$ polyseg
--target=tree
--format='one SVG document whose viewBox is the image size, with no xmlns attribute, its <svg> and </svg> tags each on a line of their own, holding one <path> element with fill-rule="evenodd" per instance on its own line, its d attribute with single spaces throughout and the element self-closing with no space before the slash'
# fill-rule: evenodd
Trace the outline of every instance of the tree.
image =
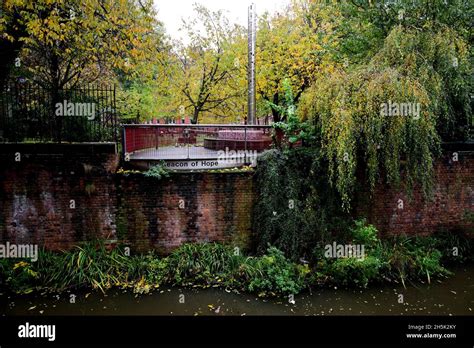
<svg viewBox="0 0 474 348">
<path fill-rule="evenodd" d="M 330 165 L 329 170 L 330 178 L 340 192 L 347 208 L 356 182 L 356 168 L 366 168 L 369 183 L 372 189 L 382 173 L 388 183 L 399 184 L 402 168 L 405 173 L 405 182 L 409 189 L 419 182 L 427 197 L 430 193 L 434 159 L 438 154 L 440 142 L 447 127 L 472 113 L 469 102 L 470 78 L 473 72 L 469 57 L 469 45 L 456 29 L 427 20 L 422 28 L 400 25 L 393 28 L 385 39 L 379 51 L 373 55 L 367 64 L 356 65 L 347 69 L 338 68 L 331 74 L 318 79 L 305 95 L 298 111 L 302 119 L 308 119 L 315 123 L 321 134 L 321 146 Z M 391 102 L 418 105 L 418 112 L 405 115 L 398 113 L 387 115 L 384 111 Z M 466 133 L 465 126 L 461 133 Z"/>
<path fill-rule="evenodd" d="M 317 76 L 330 72 L 333 68 L 331 53 L 333 49 L 337 44 L 337 37 L 331 35 L 334 24 L 337 20 L 337 12 L 329 13 L 327 7 L 307 0 L 294 2 L 285 15 L 279 14 L 272 17 L 265 13 L 260 17 L 257 36 L 257 81 L 256 86 L 259 99 L 269 106 L 275 122 L 284 121 L 284 115 L 280 113 L 281 108 L 275 107 L 285 102 L 284 80 L 288 79 L 293 90 L 294 102 L 298 102 L 303 92 L 310 86 Z"/>
<path fill-rule="evenodd" d="M 474 57 L 472 49 L 473 35 L 472 17 L 474 12 L 474 2 L 466 0 L 426 0 L 420 1 L 404 0 L 385 2 L 379 2 L 356 0 L 352 0 L 348 2 L 342 2 L 336 6 L 346 20 L 336 29 L 340 36 L 344 38 L 338 48 L 338 55 L 349 62 L 351 66 L 355 66 L 366 63 L 381 50 L 387 37 L 397 28 L 403 28 L 409 30 L 416 30 L 421 35 L 425 33 L 441 33 L 447 28 L 457 36 L 455 42 L 446 42 L 446 46 L 439 48 L 445 51 L 449 51 L 451 56 L 449 64 L 433 61 L 432 69 L 437 73 L 441 74 L 446 85 L 440 101 L 444 109 L 438 116 L 437 130 L 444 141 L 453 141 L 465 139 L 468 131 L 468 125 L 472 116 L 472 101 L 470 95 L 474 87 L 474 80 L 462 69 L 470 66 L 460 65 L 458 69 L 451 69 L 455 59 L 460 59 L 459 54 L 464 55 L 466 50 L 471 62 Z"/>
<path fill-rule="evenodd" d="M 22 44 L 18 39 L 26 34 L 23 29 L 19 24 L 19 13 L 10 10 L 9 2 L 3 1 L 0 5 L 0 86 L 3 86 L 8 77 L 14 64 L 15 59 L 18 55 L 21 48 Z"/>
<path fill-rule="evenodd" d="M 2 9 L 8 14 L 2 19 L 3 39 L 22 44 L 22 49 L 19 57 L 23 68 L 23 73 L 27 73 L 29 78 L 41 86 L 56 91 L 67 86 L 72 87 L 80 83 L 93 82 L 99 80 L 112 81 L 116 69 L 129 73 L 137 68 L 145 60 L 155 56 L 159 47 L 160 37 L 155 19 L 151 1 L 116 0 L 87 0 L 83 1 L 71 0 L 52 1 L 46 0 L 31 1 L 27 0 L 5 0 Z"/>
<path fill-rule="evenodd" d="M 199 118 L 207 114 L 212 114 L 223 117 L 231 117 L 236 114 L 235 101 L 246 93 L 238 79 L 242 74 L 239 57 L 233 51 L 232 44 L 243 36 L 243 30 L 239 27 L 230 25 L 228 21 L 223 15 L 222 11 L 212 12 L 202 6 L 196 5 L 195 9 L 197 16 L 194 20 L 184 23 L 183 29 L 187 31 L 189 38 L 189 43 L 185 45 L 181 43 L 174 59 L 175 68 L 170 68 L 171 73 L 169 77 L 177 96 L 176 104 L 178 108 L 182 105 L 186 110 L 190 110 L 193 122 L 197 123 Z"/>
</svg>

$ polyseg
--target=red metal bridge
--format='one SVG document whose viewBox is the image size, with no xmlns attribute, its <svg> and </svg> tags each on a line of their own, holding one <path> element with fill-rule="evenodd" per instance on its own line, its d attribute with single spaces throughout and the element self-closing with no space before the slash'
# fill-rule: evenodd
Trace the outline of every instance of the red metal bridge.
<svg viewBox="0 0 474 348">
<path fill-rule="evenodd" d="M 123 150 L 125 160 L 148 167 L 157 161 L 166 161 L 171 167 L 178 161 L 214 161 L 237 154 L 251 154 L 255 156 L 272 146 L 272 127 L 260 125 L 226 125 L 204 124 L 200 125 L 178 124 L 151 124 L 141 125 L 123 125 Z M 219 163 L 218 167 L 230 167 L 233 163 Z M 202 168 L 197 163 L 194 168 Z"/>
</svg>

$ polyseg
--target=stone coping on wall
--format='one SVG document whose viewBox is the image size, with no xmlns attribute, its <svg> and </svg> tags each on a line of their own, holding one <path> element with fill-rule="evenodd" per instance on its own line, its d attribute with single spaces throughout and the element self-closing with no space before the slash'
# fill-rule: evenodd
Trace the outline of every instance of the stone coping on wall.
<svg viewBox="0 0 474 348">
<path fill-rule="evenodd" d="M 119 161 L 119 157 L 117 149 L 117 144 L 113 142 L 106 143 L 0 143 L 0 161 L 5 169 L 9 168 L 13 170 L 21 167 L 34 165 L 49 166 L 56 172 L 68 171 L 101 175 L 113 173 L 118 169 Z"/>
<path fill-rule="evenodd" d="M 28 154 L 66 154 L 71 155 L 78 154 L 82 155 L 93 154 L 117 154 L 117 144 L 114 142 L 99 142 L 71 143 L 30 143 L 22 142 L 20 143 L 0 143 L 0 154 L 10 154 L 18 152 Z"/>
<path fill-rule="evenodd" d="M 474 141 L 468 141 L 464 142 L 445 142 L 441 144 L 441 148 L 445 151 L 463 151 L 474 152 Z"/>
<path fill-rule="evenodd" d="M 73 143 L 56 143 L 20 142 L 18 143 L 0 143 L 0 154 L 9 154 L 19 152 L 29 154 L 99 154 L 117 154 L 117 144 L 114 142 L 95 142 Z M 465 142 L 446 142 L 441 144 L 442 149 L 446 151 L 474 151 L 474 141 L 467 141 Z"/>
</svg>

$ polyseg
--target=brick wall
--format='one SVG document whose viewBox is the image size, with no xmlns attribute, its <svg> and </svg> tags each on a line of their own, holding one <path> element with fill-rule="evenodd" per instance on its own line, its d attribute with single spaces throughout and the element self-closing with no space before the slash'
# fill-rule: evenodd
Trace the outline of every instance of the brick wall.
<svg viewBox="0 0 474 348">
<path fill-rule="evenodd" d="M 417 234 L 426 235 L 441 229 L 470 231 L 474 232 L 474 225 L 467 215 L 474 214 L 474 151 L 466 146 L 445 146 L 443 156 L 436 163 L 434 169 L 434 191 L 431 199 L 425 199 L 419 187 L 414 188 L 411 197 L 403 187 L 396 188 L 385 185 L 378 185 L 372 195 L 365 191 L 358 196 L 356 204 L 356 215 L 365 217 L 378 228 L 382 234 Z M 453 159 L 457 153 L 457 161 Z"/>
<path fill-rule="evenodd" d="M 101 238 L 113 243 L 120 241 L 130 244 L 133 250 L 157 249 L 165 253 L 184 242 L 207 241 L 230 241 L 242 247 L 248 246 L 251 238 L 251 212 L 253 204 L 253 182 L 252 173 L 180 173 L 161 180 L 147 178 L 140 174 L 114 174 L 119 159 L 115 148 L 90 146 L 76 148 L 72 152 L 70 147 L 49 149 L 16 147 L 8 148 L 2 145 L 0 151 L 0 242 L 37 243 L 51 249 L 68 249 L 79 241 Z M 437 162 L 435 172 L 435 189 L 433 201 L 424 201 L 418 189 L 411 200 L 402 190 L 379 185 L 372 197 L 366 192 L 359 197 L 356 203 L 358 215 L 366 216 L 384 234 L 418 233 L 427 234 L 443 227 L 450 228 L 473 229 L 466 218 L 466 213 L 474 213 L 474 151 L 459 151 L 458 161 L 452 161 L 453 151 L 447 151 L 442 159 Z M 13 154 L 19 149 L 22 156 L 21 162 L 15 162 Z M 399 208 L 399 200 L 403 200 L 403 209 Z M 41 155 L 48 150 L 50 155 Z"/>
<path fill-rule="evenodd" d="M 186 242 L 230 241 L 234 244 L 243 247 L 248 246 L 251 230 L 251 209 L 253 202 L 253 187 L 252 176 L 248 174 L 226 173 L 178 173 L 159 181 L 153 178 L 147 178 L 142 175 L 119 176 L 115 177 L 117 201 L 117 234 L 119 239 L 126 240 L 143 251 L 152 248 L 166 252 Z"/>
<path fill-rule="evenodd" d="M 88 144 L 68 145 L 46 144 L 1 144 L 0 149 L 0 160 L 3 165 L 0 169 L 0 240 L 18 243 L 35 243 L 46 246 L 51 249 L 69 248 L 78 241 L 96 238 L 109 238 L 115 234 L 114 201 L 115 191 L 110 179 L 118 164 L 118 157 L 115 144 Z"/>
<path fill-rule="evenodd" d="M 185 242 L 208 241 L 230 241 L 242 247 L 247 246 L 250 237 L 253 190 L 252 175 L 247 173 L 205 173 L 175 174 L 170 177 L 159 180 L 138 174 L 114 174 L 118 157 L 116 153 L 101 152 L 96 147 L 94 151 L 67 151 L 61 155 L 58 148 L 47 150 L 57 155 L 42 155 L 30 147 L 0 150 L 0 160 L 7 165 L 0 167 L 0 242 L 37 243 L 51 249 L 68 249 L 80 241 L 100 238 L 112 243 L 120 241 L 130 245 L 133 250 L 145 251 L 151 248 L 166 252 Z M 13 154 L 19 151 L 22 155 L 21 161 L 15 163 Z"/>
</svg>

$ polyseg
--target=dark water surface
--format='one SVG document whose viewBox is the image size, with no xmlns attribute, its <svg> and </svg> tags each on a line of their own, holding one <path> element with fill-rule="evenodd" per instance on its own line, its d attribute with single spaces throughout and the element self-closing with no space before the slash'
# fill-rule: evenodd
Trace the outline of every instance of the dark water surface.
<svg viewBox="0 0 474 348">
<path fill-rule="evenodd" d="M 295 304 L 289 303 L 289 298 L 275 299 L 263 299 L 253 295 L 214 288 L 203 289 L 163 288 L 146 295 L 137 295 L 130 291 L 110 290 L 105 295 L 99 292 L 86 292 L 76 293 L 75 303 L 70 303 L 70 293 L 37 295 L 8 296 L 4 293 L 0 296 L 6 303 L 1 315 L 215 315 L 386 315 L 474 315 L 474 264 L 453 269 L 454 275 L 441 281 L 436 279 L 430 284 L 417 283 L 413 284 L 408 283 L 406 290 L 400 284 L 373 286 L 368 289 L 318 289 L 295 296 Z M 399 303 L 400 295 L 403 295 L 403 303 Z"/>
</svg>

